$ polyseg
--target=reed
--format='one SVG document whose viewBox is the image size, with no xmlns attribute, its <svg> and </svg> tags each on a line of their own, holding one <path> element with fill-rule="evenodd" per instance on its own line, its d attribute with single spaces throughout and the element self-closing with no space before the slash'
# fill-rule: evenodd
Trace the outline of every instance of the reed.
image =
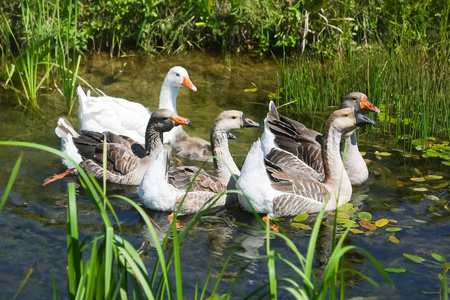
<svg viewBox="0 0 450 300">
<path fill-rule="evenodd" d="M 411 150 L 411 141 L 418 139 L 427 140 L 431 138 L 450 140 L 450 107 L 447 100 L 450 96 L 449 75 L 446 71 L 449 67 L 448 60 L 442 58 L 443 53 L 432 55 L 424 49 L 417 47 L 401 47 L 395 51 L 388 51 L 378 47 L 373 51 L 369 49 L 351 53 L 347 56 L 336 56 L 333 61 L 322 61 L 309 57 L 304 57 L 291 59 L 285 58 L 279 61 L 280 74 L 278 79 L 279 105 L 286 105 L 284 113 L 302 121 L 311 120 L 311 126 L 319 130 L 323 120 L 323 111 L 329 106 L 338 106 L 341 97 L 352 91 L 358 91 L 366 93 L 371 101 L 380 108 L 381 112 L 378 116 L 378 124 L 376 128 L 366 130 L 369 139 L 388 140 L 394 135 L 395 142 L 409 140 L 404 146 Z"/>
</svg>

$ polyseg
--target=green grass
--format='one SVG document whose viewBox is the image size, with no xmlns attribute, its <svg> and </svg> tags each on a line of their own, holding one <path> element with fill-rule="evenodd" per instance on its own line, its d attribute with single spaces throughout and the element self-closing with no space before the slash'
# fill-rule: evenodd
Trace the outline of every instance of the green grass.
<svg viewBox="0 0 450 300">
<path fill-rule="evenodd" d="M 446 71 L 450 66 L 447 60 L 438 55 L 433 55 L 419 47 L 400 47 L 395 51 L 390 52 L 375 46 L 374 49 L 362 49 L 347 56 L 336 56 L 334 60 L 321 61 L 316 58 L 305 57 L 279 60 L 278 99 L 278 105 L 284 105 L 283 113 L 308 124 L 319 131 L 325 117 L 323 113 L 328 106 L 339 106 L 341 97 L 350 92 L 357 91 L 367 94 L 370 101 L 381 109 L 376 127 L 367 128 L 368 139 L 379 142 L 392 140 L 392 135 L 396 141 L 406 141 L 405 146 L 408 150 L 412 149 L 412 141 L 419 139 L 425 141 L 431 138 L 437 138 L 443 140 L 450 140 L 450 106 L 448 100 L 450 96 L 449 75 Z"/>
</svg>

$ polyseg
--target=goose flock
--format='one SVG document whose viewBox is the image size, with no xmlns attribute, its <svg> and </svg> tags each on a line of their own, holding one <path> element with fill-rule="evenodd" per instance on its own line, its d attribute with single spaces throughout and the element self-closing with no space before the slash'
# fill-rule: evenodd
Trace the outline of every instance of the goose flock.
<svg viewBox="0 0 450 300">
<path fill-rule="evenodd" d="M 380 112 L 363 93 L 354 92 L 343 97 L 340 108 L 332 113 L 326 121 L 322 134 L 307 127 L 297 121 L 281 115 L 271 100 L 263 126 L 247 117 L 239 110 L 222 111 L 215 120 L 210 132 L 210 142 L 187 134 L 180 125 L 189 125 L 191 120 L 177 115 L 176 100 L 180 88 L 185 87 L 193 91 L 198 91 L 183 67 L 177 66 L 169 69 L 161 88 L 158 110 L 152 112 L 141 104 L 108 96 L 101 92 L 102 96 L 92 97 L 89 90 L 86 94 L 81 87 L 77 88 L 79 103 L 78 115 L 80 128 L 79 134 L 65 118 L 59 118 L 55 133 L 61 140 L 61 151 L 65 153 L 83 169 L 99 179 L 105 176 L 108 181 L 119 184 L 139 186 L 137 191 L 142 203 L 150 209 L 191 215 L 207 207 L 219 209 L 229 204 L 239 202 L 243 209 L 276 217 L 318 212 L 325 206 L 325 210 L 331 210 L 351 200 L 353 186 L 363 184 L 368 178 L 369 172 L 365 162 L 359 151 L 356 139 L 356 129 L 376 122 L 366 116 L 367 112 Z M 232 130 L 249 127 L 264 127 L 264 133 L 251 147 L 240 172 L 229 149 L 228 139 L 233 138 Z M 170 159 L 172 150 L 178 156 L 193 160 L 213 162 L 214 167 L 212 175 L 196 166 L 179 166 Z M 70 173 L 77 174 L 76 168 L 70 161 L 63 159 L 63 164 L 68 168 L 66 172 L 46 179 L 44 185 L 61 178 Z M 240 193 L 226 193 L 230 190 L 238 190 Z M 170 143 L 170 149 L 163 146 Z"/>
</svg>

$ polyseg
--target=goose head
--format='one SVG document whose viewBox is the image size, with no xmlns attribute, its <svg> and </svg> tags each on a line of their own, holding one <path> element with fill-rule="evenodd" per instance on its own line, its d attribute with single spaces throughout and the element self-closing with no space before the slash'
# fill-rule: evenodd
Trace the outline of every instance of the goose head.
<svg viewBox="0 0 450 300">
<path fill-rule="evenodd" d="M 152 113 L 150 119 L 148 127 L 152 127 L 155 131 L 160 132 L 165 132 L 169 131 L 176 126 L 183 124 L 190 124 L 191 120 L 181 117 L 172 111 L 168 109 L 159 109 Z"/>
<path fill-rule="evenodd" d="M 180 66 L 176 66 L 172 68 L 171 68 L 167 74 L 165 81 L 167 81 L 171 86 L 178 87 L 186 87 L 194 91 L 197 91 L 197 89 L 190 79 L 187 70 Z"/>
<path fill-rule="evenodd" d="M 334 127 L 337 131 L 342 133 L 342 135 L 346 135 L 351 132 L 352 132 L 358 128 L 367 124 L 375 124 L 375 121 L 369 118 L 363 114 L 361 109 L 357 106 L 352 107 L 343 108 L 332 113 L 331 117 L 328 119 L 327 123 L 332 123 L 328 126 Z"/>
<path fill-rule="evenodd" d="M 238 129 L 246 127 L 260 127 L 260 124 L 246 117 L 243 112 L 235 110 L 229 110 L 223 112 L 219 114 L 214 123 L 214 127 L 228 134 L 231 130 Z M 231 138 L 235 137 L 231 135 Z M 227 136 L 230 138 L 230 135 Z"/>
<path fill-rule="evenodd" d="M 365 94 L 358 92 L 352 92 L 347 95 L 342 99 L 341 104 L 341 108 L 355 107 L 359 107 L 363 112 L 363 113 L 368 112 L 374 112 L 378 113 L 381 111 L 369 101 L 367 96 Z"/>
</svg>

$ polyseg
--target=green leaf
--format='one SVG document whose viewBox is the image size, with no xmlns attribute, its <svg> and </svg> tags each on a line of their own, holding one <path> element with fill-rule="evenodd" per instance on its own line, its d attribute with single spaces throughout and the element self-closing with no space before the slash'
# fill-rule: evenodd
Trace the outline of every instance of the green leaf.
<svg viewBox="0 0 450 300">
<path fill-rule="evenodd" d="M 296 228 L 306 230 L 310 230 L 312 229 L 311 226 L 307 225 L 308 224 L 298 223 L 291 223 L 291 227 L 292 226 Z"/>
<path fill-rule="evenodd" d="M 384 152 L 375 151 L 374 154 L 378 156 L 390 156 L 391 154 L 392 153 Z"/>
<path fill-rule="evenodd" d="M 432 253 L 431 256 L 435 259 L 440 262 L 445 263 L 446 261 L 444 257 L 435 253 Z"/>
<path fill-rule="evenodd" d="M 257 88 L 253 88 L 249 89 L 245 89 L 244 92 L 256 92 L 257 90 Z"/>
<path fill-rule="evenodd" d="M 401 229 L 403 228 L 395 227 L 391 227 L 384 229 L 389 232 L 395 232 L 403 230 Z"/>
<path fill-rule="evenodd" d="M 426 188 L 422 187 L 420 188 L 416 188 L 412 189 L 415 191 L 422 192 L 428 191 L 428 189 Z"/>
<path fill-rule="evenodd" d="M 407 271 L 406 269 L 402 268 L 386 268 L 384 269 L 386 272 L 399 273 L 403 273 Z"/>
<path fill-rule="evenodd" d="M 350 203 L 346 203 L 340 206 L 339 207 L 339 212 L 346 212 L 351 209 L 353 208 L 353 204 Z"/>
<path fill-rule="evenodd" d="M 309 215 L 310 214 L 307 213 L 303 214 L 295 216 L 294 221 L 297 222 L 301 222 L 307 219 L 308 219 Z"/>
<path fill-rule="evenodd" d="M 413 178 L 410 178 L 411 181 L 418 182 L 422 182 L 426 181 L 426 179 L 422 177 L 417 177 Z"/>
<path fill-rule="evenodd" d="M 442 164 L 448 166 L 450 166 L 450 161 L 442 161 Z"/>
<path fill-rule="evenodd" d="M 366 212 L 361 212 L 358 214 L 358 218 L 360 218 L 362 220 L 370 221 L 372 219 L 372 215 L 370 213 Z"/>
<path fill-rule="evenodd" d="M 417 263 L 423 263 L 421 262 L 425 261 L 425 259 L 418 256 L 413 255 L 404 253 L 403 254 L 404 257 Z"/>
<path fill-rule="evenodd" d="M 438 180 L 443 178 L 443 176 L 437 175 L 428 175 L 424 177 L 428 180 Z"/>
</svg>

